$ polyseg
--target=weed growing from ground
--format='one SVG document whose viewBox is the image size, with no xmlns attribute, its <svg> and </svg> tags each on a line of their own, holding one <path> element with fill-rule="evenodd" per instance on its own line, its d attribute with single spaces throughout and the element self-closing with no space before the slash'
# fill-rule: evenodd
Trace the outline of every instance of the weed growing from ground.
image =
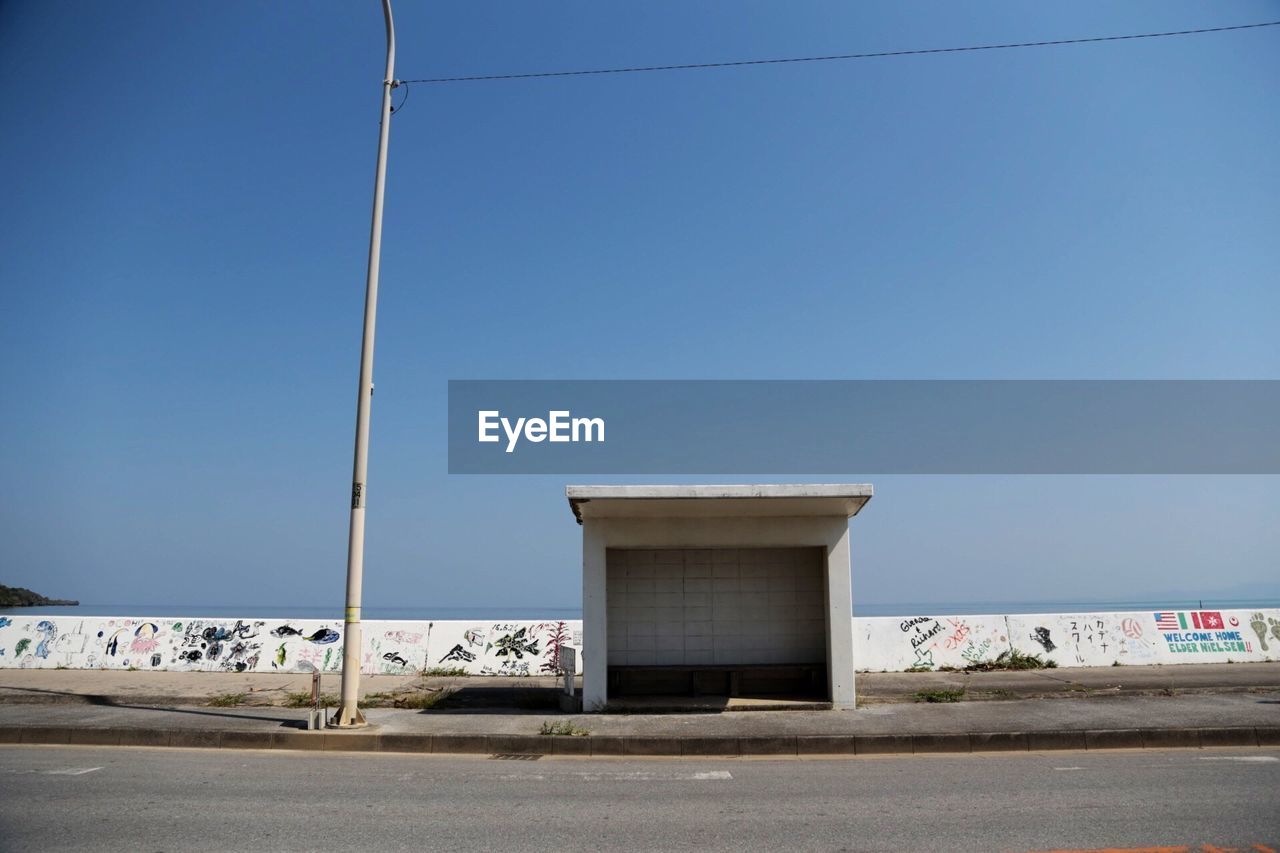
<svg viewBox="0 0 1280 853">
<path fill-rule="evenodd" d="M 1048 668 L 1057 668 L 1056 661 L 1042 659 L 1039 654 L 1025 654 L 1015 649 L 1011 649 L 1000 653 L 994 660 L 977 662 L 965 667 L 966 671 L 1030 670 Z"/>
<path fill-rule="evenodd" d="M 397 708 L 424 710 L 432 709 L 455 691 L 447 688 L 439 690 L 427 690 L 409 694 L 396 695 L 391 701 L 391 705 Z"/>
<path fill-rule="evenodd" d="M 308 708 L 312 706 L 311 692 L 307 691 L 291 692 L 286 694 L 284 706 L 294 708 Z M 320 707 L 335 706 L 338 704 L 337 696 L 333 694 L 321 694 L 319 701 Z"/>
<path fill-rule="evenodd" d="M 965 691 L 964 687 L 956 690 L 949 690 L 945 689 L 939 690 L 920 691 L 915 694 L 915 701 L 919 702 L 936 703 L 950 703 L 959 701 L 964 697 Z"/>
<path fill-rule="evenodd" d="M 577 726 L 569 720 L 554 722 L 548 720 L 543 722 L 540 732 L 541 735 L 548 736 L 585 736 L 590 734 L 589 730 Z"/>
</svg>

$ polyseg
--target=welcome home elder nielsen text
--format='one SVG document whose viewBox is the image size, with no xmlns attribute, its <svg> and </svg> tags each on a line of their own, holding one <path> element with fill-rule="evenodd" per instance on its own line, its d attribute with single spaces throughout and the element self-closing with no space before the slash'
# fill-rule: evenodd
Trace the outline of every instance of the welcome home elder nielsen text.
<svg viewBox="0 0 1280 853">
<path fill-rule="evenodd" d="M 535 443 L 546 440 L 557 443 L 576 442 L 605 442 L 605 423 L 603 418 L 589 418 L 573 417 L 569 410 L 551 410 L 546 418 L 518 418 L 513 422 L 496 410 L 481 410 L 476 413 L 478 417 L 478 441 L 482 443 L 498 443 L 501 439 L 499 430 L 507 436 L 505 452 L 512 453 L 520 439 Z"/>
</svg>

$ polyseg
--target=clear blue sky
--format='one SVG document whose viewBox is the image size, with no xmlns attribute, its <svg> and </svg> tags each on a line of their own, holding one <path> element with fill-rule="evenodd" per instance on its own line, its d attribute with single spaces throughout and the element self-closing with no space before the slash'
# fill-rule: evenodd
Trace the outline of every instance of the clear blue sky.
<svg viewBox="0 0 1280 853">
<path fill-rule="evenodd" d="M 392 131 L 373 426 L 366 606 L 575 606 L 579 601 L 578 538 L 558 479 L 447 476 L 444 385 L 449 378 L 1280 378 L 1280 28 L 1164 40 L 839 63 L 414 88 Z M 107 3 L 10 0 L 0 5 L 0 380 L 2 384 L 0 581 L 95 603 L 341 605 L 359 333 L 383 45 L 378 3 Z M 878 477 L 876 499 L 854 523 L 855 597 L 874 601 L 1123 598 L 1277 590 L 1279 478 Z M 400 78 L 854 52 L 1144 32 L 1280 19 L 1277 2 L 981 3 L 398 3 Z"/>
</svg>

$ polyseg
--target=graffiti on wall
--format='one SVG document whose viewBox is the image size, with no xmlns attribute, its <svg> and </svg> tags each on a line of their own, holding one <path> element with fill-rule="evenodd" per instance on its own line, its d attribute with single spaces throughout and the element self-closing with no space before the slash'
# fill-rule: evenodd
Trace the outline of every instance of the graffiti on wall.
<svg viewBox="0 0 1280 853">
<path fill-rule="evenodd" d="M 1036 617 L 1010 616 L 1011 648 L 1026 654 L 1035 654 L 1060 666 L 1096 666 L 1132 663 L 1155 662 L 1149 634 L 1130 614 L 1090 613 L 1086 614 L 1053 614 Z"/>
<path fill-rule="evenodd" d="M 991 659 L 1008 645 L 1005 626 L 1000 617 L 940 616 L 914 616 L 904 619 L 855 619 L 855 634 L 862 642 L 855 641 L 855 657 L 861 669 L 934 669 L 944 667 L 961 668 Z M 870 655 L 860 654 L 860 646 L 877 650 Z"/>
<path fill-rule="evenodd" d="M 1013 647 L 1025 653 L 1037 653 L 1061 666 L 1098 666 L 1201 662 L 1258 661 L 1280 659 L 1275 645 L 1270 651 L 1262 648 L 1248 611 L 1176 611 L 1160 611 L 1041 615 L 1012 615 L 1007 617 Z M 1269 613 L 1273 619 L 1277 611 L 1257 611 L 1265 626 Z"/>
<path fill-rule="evenodd" d="M 1280 610 L 1199 611 L 1121 612 L 955 616 L 866 617 L 854 619 L 854 659 L 858 671 L 902 671 L 912 669 L 960 668 L 990 660 L 1009 650 L 1038 655 L 1061 666 L 1101 666 L 1173 663 L 1280 660 Z"/>
<path fill-rule="evenodd" d="M 1260 649 L 1265 652 L 1272 651 L 1267 642 L 1269 638 L 1276 644 L 1280 646 L 1280 618 L 1272 617 L 1262 612 L 1255 612 L 1249 616 L 1250 627 L 1258 639 Z M 1231 617 L 1230 624 L 1235 625 L 1236 617 Z"/>
<path fill-rule="evenodd" d="M 342 623 L 316 620 L 244 620 L 168 618 L 28 618 L 0 617 L 0 667 L 247 672 L 340 672 L 343 660 Z M 364 623 L 360 668 L 367 673 L 411 674 L 438 667 L 463 670 L 470 674 L 529 675 L 555 672 L 561 646 L 581 643 L 581 622 L 370 622 Z"/>
<path fill-rule="evenodd" d="M 1262 612 L 1256 612 L 1247 617 L 1230 614 L 1224 617 L 1222 611 L 1161 611 L 1153 613 L 1157 630 L 1162 636 L 1170 653 L 1178 654 L 1233 653 L 1251 653 L 1256 645 L 1261 652 L 1272 651 L 1267 643 L 1268 634 L 1280 641 L 1280 620 L 1269 618 Z M 1244 628 L 1244 621 L 1248 621 L 1248 629 Z"/>
<path fill-rule="evenodd" d="M 862 671 L 959 668 L 991 660 L 1010 650 L 1039 655 L 1062 666 L 1280 660 L 1280 609 L 959 616 L 874 617 L 853 619 L 855 667 Z M 0 667 L 249 672 L 337 672 L 343 659 L 343 623 L 322 620 L 52 617 L 0 615 Z M 556 673 L 562 647 L 583 650 L 581 621 L 462 622 L 369 622 L 364 623 L 360 661 L 365 673 L 408 674 L 442 668 L 477 675 L 522 676 Z"/>
</svg>

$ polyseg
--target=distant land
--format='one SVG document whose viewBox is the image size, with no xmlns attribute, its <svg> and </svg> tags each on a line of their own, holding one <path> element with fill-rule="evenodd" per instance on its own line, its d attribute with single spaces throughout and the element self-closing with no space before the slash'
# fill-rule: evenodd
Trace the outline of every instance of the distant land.
<svg viewBox="0 0 1280 853">
<path fill-rule="evenodd" d="M 54 599 L 47 598 L 28 589 L 20 587 L 10 587 L 0 584 L 0 607 L 45 606 L 78 606 L 79 602 L 74 600 Z"/>
</svg>

